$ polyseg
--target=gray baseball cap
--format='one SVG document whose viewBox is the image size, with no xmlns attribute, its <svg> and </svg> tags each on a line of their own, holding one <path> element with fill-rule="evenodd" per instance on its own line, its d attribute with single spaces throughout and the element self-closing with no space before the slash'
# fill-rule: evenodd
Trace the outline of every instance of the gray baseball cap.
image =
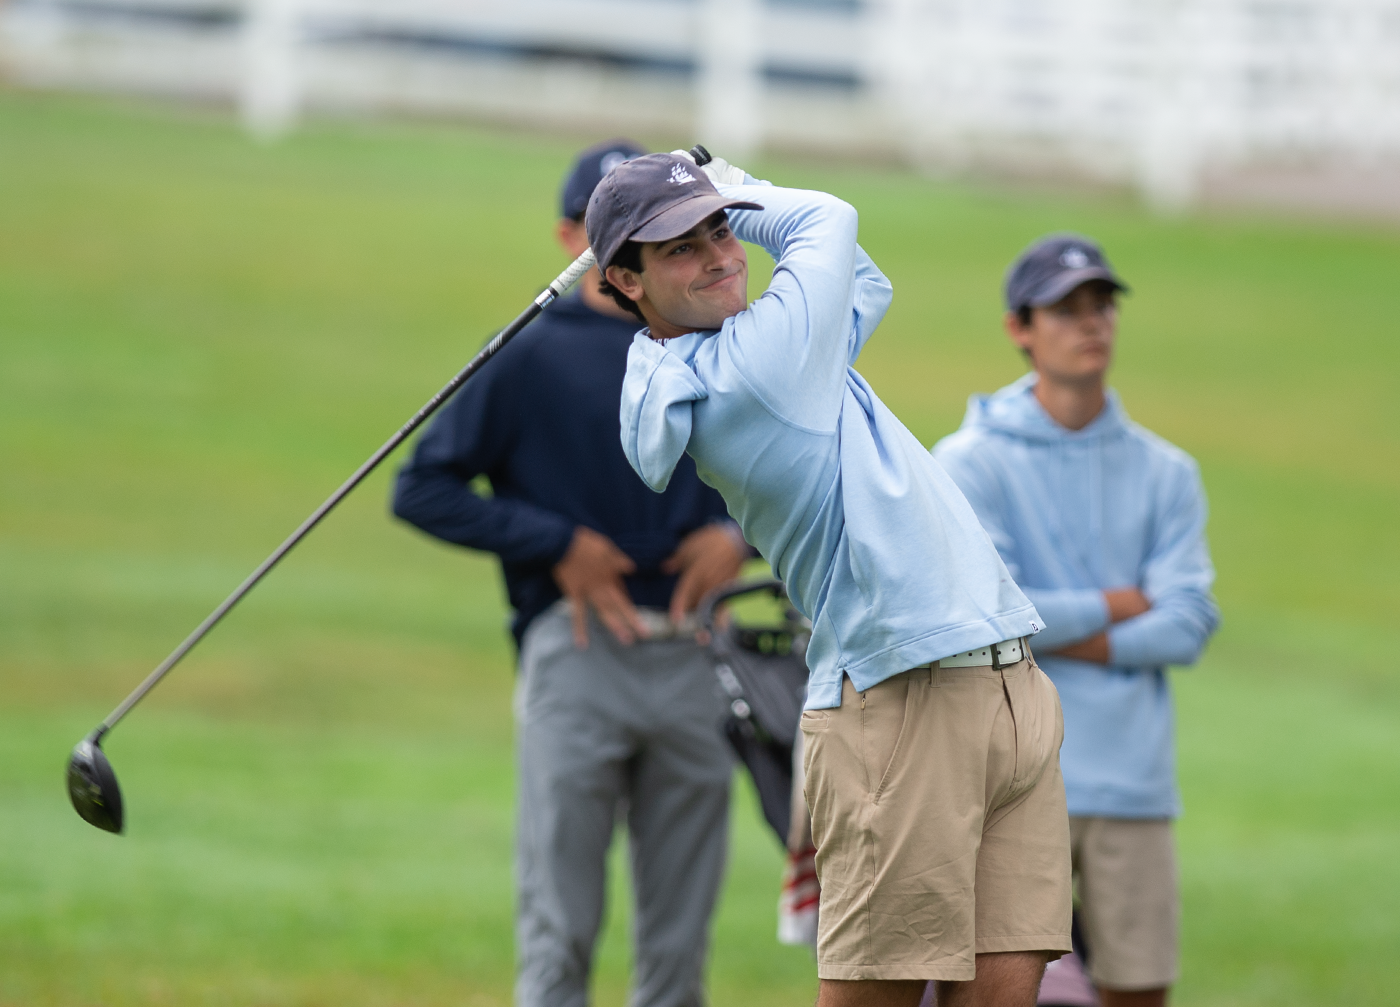
<svg viewBox="0 0 1400 1007">
<path fill-rule="evenodd" d="M 1006 307 L 1011 312 L 1026 307 L 1042 307 L 1056 303 L 1081 284 L 1096 280 L 1108 283 L 1115 289 L 1126 292 L 1130 289 L 1115 273 L 1098 245 L 1089 238 L 1074 233 L 1060 233 L 1039 239 L 1020 254 L 1007 271 L 1004 291 Z"/>
<path fill-rule="evenodd" d="M 631 159 L 617 165 L 598 183 L 589 201 L 585 219 L 587 235 L 601 271 L 610 265 L 626 241 L 651 242 L 666 241 L 684 234 L 719 210 L 732 209 L 763 210 L 760 204 L 739 200 L 728 200 L 720 195 L 707 175 L 691 161 L 678 155 L 657 153 Z"/>
</svg>

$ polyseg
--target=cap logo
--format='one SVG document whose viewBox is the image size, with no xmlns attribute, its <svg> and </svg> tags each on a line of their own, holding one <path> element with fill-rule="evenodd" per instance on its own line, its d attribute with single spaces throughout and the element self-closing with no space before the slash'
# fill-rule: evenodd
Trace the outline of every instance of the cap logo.
<svg viewBox="0 0 1400 1007">
<path fill-rule="evenodd" d="M 682 164 L 674 164 L 667 180 L 670 184 L 688 184 L 695 182 L 695 178 Z"/>
<path fill-rule="evenodd" d="M 1070 247 L 1063 252 L 1060 257 L 1060 262 L 1063 267 L 1070 269 L 1081 269 L 1089 265 L 1089 257 L 1083 249 L 1076 247 Z"/>
<path fill-rule="evenodd" d="M 628 154 L 620 151 L 612 151 L 605 154 L 600 161 L 600 174 L 605 176 L 621 164 L 631 159 Z"/>
</svg>

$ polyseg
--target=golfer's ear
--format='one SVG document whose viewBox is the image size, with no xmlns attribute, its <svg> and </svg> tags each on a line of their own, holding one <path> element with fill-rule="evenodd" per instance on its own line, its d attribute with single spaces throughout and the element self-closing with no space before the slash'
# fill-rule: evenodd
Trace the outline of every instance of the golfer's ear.
<svg viewBox="0 0 1400 1007">
<path fill-rule="evenodd" d="M 604 278 L 614 287 L 620 291 L 632 301 L 640 301 L 644 295 L 645 291 L 641 283 L 639 274 L 627 268 L 614 265 L 608 267 L 604 274 Z"/>
</svg>

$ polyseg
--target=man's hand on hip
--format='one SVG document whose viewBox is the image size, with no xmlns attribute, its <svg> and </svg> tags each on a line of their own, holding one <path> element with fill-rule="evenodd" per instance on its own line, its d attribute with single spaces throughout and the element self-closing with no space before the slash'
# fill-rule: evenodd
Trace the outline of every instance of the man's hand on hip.
<svg viewBox="0 0 1400 1007">
<path fill-rule="evenodd" d="M 606 536 L 585 526 L 578 526 L 563 558 L 553 567 L 552 574 L 562 593 L 571 604 L 574 642 L 582 650 L 588 646 L 587 614 L 590 609 L 621 644 L 630 645 L 639 637 L 646 637 L 646 629 L 624 585 L 623 578 L 636 570 L 635 563 Z"/>
<path fill-rule="evenodd" d="M 672 621 L 678 624 L 714 588 L 736 577 L 749 554 L 734 525 L 715 523 L 696 530 L 684 538 L 675 552 L 660 566 L 664 573 L 679 576 L 672 596 L 669 614 Z"/>
</svg>

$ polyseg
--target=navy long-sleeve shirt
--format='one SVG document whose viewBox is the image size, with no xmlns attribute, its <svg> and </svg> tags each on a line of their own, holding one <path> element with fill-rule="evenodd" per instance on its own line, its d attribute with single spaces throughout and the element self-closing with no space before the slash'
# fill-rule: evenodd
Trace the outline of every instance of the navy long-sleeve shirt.
<svg viewBox="0 0 1400 1007">
<path fill-rule="evenodd" d="M 499 555 L 514 616 L 512 630 L 518 644 L 531 620 L 561 596 L 550 571 L 568 549 L 575 527 L 582 524 L 607 536 L 635 562 L 638 571 L 625 582 L 635 604 L 665 608 L 677 580 L 658 569 L 687 534 L 713 521 L 729 518 L 721 496 L 698 480 L 693 463 L 686 457 L 663 494 L 652 491 L 631 469 L 620 442 L 619 404 L 629 348 L 640 323 L 598 314 L 575 294 L 557 301 L 510 343 L 453 397 L 431 424 L 396 480 L 393 513 L 437 538 Z M 474 491 L 472 481 L 483 474 L 492 486 L 489 498 Z"/>
</svg>

